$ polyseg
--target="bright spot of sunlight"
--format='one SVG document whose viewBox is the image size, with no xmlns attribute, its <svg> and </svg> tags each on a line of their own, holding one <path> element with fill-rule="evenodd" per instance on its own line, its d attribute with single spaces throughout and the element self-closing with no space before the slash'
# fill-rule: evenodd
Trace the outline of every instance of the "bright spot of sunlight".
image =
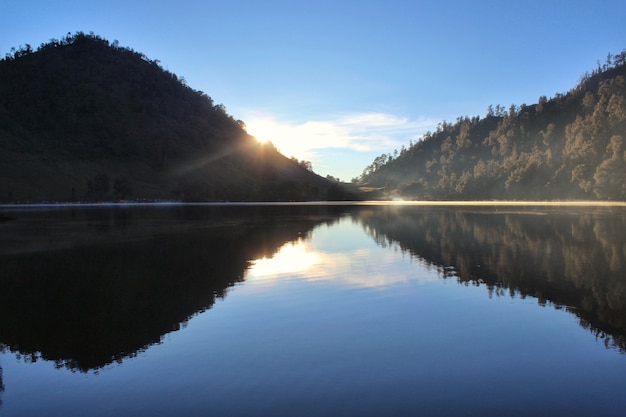
<svg viewBox="0 0 626 417">
<path fill-rule="evenodd" d="M 246 123 L 246 131 L 251 135 L 255 137 L 259 142 L 264 143 L 269 142 L 273 142 L 272 138 L 276 136 L 276 128 L 270 119 L 255 119 Z"/>
<path fill-rule="evenodd" d="M 298 124 L 283 123 L 277 122 L 273 117 L 257 117 L 247 120 L 246 127 L 248 133 L 255 137 L 261 142 L 271 142 L 283 154 L 289 157 L 294 156 L 300 159 L 311 159 L 318 150 L 325 148 L 350 147 L 350 133 L 344 128 L 329 122 L 321 122 L 311 121 Z"/>
<path fill-rule="evenodd" d="M 318 250 L 308 241 L 299 240 L 285 244 L 270 258 L 263 258 L 252 261 L 246 273 L 246 281 L 264 282 L 273 284 L 284 278 L 291 279 L 296 278 L 318 282 L 325 281 L 336 286 L 345 286 L 367 288 L 382 288 L 408 282 L 414 279 L 425 282 L 438 280 L 436 274 L 421 274 L 413 277 L 415 266 L 408 263 L 399 266 L 396 261 L 397 254 L 389 250 L 356 249 L 340 254 L 327 253 Z"/>
<path fill-rule="evenodd" d="M 247 273 L 246 279 L 251 279 L 258 280 L 275 278 L 282 275 L 301 273 L 313 267 L 320 259 L 320 254 L 311 250 L 306 242 L 300 240 L 296 242 L 291 242 L 282 246 L 278 252 L 271 258 L 264 258 L 252 261 Z"/>
</svg>

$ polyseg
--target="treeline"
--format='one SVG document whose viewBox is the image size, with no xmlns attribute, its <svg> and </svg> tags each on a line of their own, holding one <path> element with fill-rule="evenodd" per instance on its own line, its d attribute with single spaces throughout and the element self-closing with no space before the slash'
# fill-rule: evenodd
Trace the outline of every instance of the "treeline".
<svg viewBox="0 0 626 417">
<path fill-rule="evenodd" d="M 525 200 L 581 199 L 626 200 L 626 50 L 619 54 L 608 56 L 606 62 L 590 73 L 585 74 L 577 86 L 565 94 L 557 94 L 551 99 L 543 96 L 533 105 L 490 106 L 485 117 L 458 117 L 455 123 L 441 122 L 434 133 L 426 133 L 420 141 L 398 151 L 377 157 L 354 182 L 382 189 L 386 198 L 433 199 L 456 200 L 502 199 Z"/>
</svg>

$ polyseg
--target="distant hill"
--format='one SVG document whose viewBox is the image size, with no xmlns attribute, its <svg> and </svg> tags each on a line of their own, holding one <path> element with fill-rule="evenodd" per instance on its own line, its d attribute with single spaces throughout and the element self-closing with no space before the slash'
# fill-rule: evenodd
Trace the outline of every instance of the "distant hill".
<svg viewBox="0 0 626 417">
<path fill-rule="evenodd" d="M 355 182 L 376 198 L 431 200 L 480 200 L 485 199 L 508 200 L 626 200 L 626 50 L 614 56 L 609 54 L 606 61 L 590 74 L 585 74 L 578 85 L 566 94 L 558 94 L 549 100 L 544 95 L 533 105 L 512 105 L 508 110 L 501 106 L 490 107 L 486 117 L 458 117 L 455 123 L 442 122 L 434 133 L 428 133 L 418 142 L 391 154 L 384 154 L 376 158 Z"/>
<path fill-rule="evenodd" d="M 245 132 L 245 124 L 228 115 L 223 104 L 216 105 L 208 95 L 187 86 L 184 81 L 144 55 L 92 34 L 78 33 L 42 45 L 35 50 L 29 45 L 12 50 L 0 63 L 0 202 L 151 200 L 214 201 L 275 201 L 339 199 L 354 198 L 338 184 L 316 175 L 301 164 L 280 154 L 271 144 L 262 145 Z"/>
</svg>

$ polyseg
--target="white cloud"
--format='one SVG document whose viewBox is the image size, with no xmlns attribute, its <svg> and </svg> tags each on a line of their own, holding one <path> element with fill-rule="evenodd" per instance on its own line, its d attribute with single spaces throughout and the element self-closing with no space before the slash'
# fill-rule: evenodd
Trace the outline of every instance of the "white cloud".
<svg viewBox="0 0 626 417">
<path fill-rule="evenodd" d="M 325 149 L 338 148 L 360 152 L 389 152 L 419 137 L 428 130 L 433 130 L 439 121 L 423 118 L 415 120 L 384 113 L 363 113 L 342 116 L 325 120 L 316 120 L 300 122 L 281 121 L 270 115 L 254 115 L 246 119 L 247 129 L 250 134 L 264 141 L 270 141 L 285 155 L 306 159 L 315 155 L 320 151 Z"/>
<path fill-rule="evenodd" d="M 364 113 L 345 117 L 340 119 L 342 124 L 369 127 L 392 126 L 398 126 L 407 124 L 408 120 L 407 118 L 401 118 L 393 115 L 382 113 Z"/>
</svg>

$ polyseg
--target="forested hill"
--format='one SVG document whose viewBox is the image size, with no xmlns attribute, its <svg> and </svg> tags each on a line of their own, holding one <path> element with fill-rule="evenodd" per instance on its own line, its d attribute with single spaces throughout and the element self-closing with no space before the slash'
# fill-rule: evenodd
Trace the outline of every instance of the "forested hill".
<svg viewBox="0 0 626 417">
<path fill-rule="evenodd" d="M 589 74 L 585 74 L 577 86 L 565 94 L 557 94 L 554 98 L 539 97 L 538 104 L 489 108 L 486 117 L 459 117 L 455 123 L 442 122 L 434 133 L 427 133 L 421 140 L 397 153 L 378 156 L 356 181 L 362 186 L 378 191 L 379 198 L 466 200 L 494 199 L 499 200 L 626 200 L 626 50 L 615 56 L 609 55 L 605 63 Z"/>
<path fill-rule="evenodd" d="M 347 196 L 337 184 L 329 181 L 304 168 L 303 164 L 283 156 L 271 145 L 262 145 L 246 133 L 244 124 L 230 116 L 223 105 L 216 105 L 210 97 L 187 86 L 184 80 L 165 70 L 156 62 L 141 54 L 95 35 L 80 32 L 42 45 L 34 51 L 29 45 L 11 50 L 0 63 L 0 202 L 148 200 L 241 201 L 313 200 L 340 199 Z"/>
</svg>

